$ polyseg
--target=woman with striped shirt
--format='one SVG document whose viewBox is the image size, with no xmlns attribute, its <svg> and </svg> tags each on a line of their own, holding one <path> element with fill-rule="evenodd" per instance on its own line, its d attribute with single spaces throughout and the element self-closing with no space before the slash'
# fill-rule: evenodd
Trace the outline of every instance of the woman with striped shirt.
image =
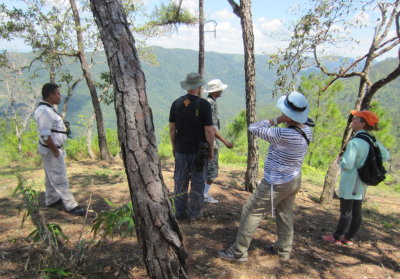
<svg viewBox="0 0 400 279">
<path fill-rule="evenodd" d="M 276 216 L 277 232 L 278 240 L 274 246 L 267 247 L 267 251 L 273 254 L 278 254 L 281 260 L 289 260 L 293 241 L 293 207 L 296 194 L 300 188 L 301 182 L 301 167 L 312 137 L 311 129 L 302 123 L 306 123 L 309 111 L 309 105 L 305 97 L 301 93 L 293 92 L 285 96 L 281 96 L 276 105 L 283 113 L 277 118 L 261 121 L 250 125 L 249 131 L 264 140 L 270 143 L 268 153 L 265 160 L 264 177 L 253 194 L 247 201 L 242 210 L 240 224 L 235 243 L 226 250 L 219 251 L 218 256 L 224 259 L 242 262 L 247 261 L 247 252 L 254 233 L 258 227 L 265 214 L 270 211 Z M 276 127 L 283 122 L 286 127 Z"/>
</svg>

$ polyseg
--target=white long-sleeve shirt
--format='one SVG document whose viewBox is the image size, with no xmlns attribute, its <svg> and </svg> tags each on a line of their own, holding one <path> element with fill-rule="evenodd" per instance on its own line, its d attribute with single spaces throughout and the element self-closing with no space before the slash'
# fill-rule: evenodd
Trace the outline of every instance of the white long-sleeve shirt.
<svg viewBox="0 0 400 279">
<path fill-rule="evenodd" d="M 35 112 L 35 119 L 37 124 L 37 128 L 40 136 L 39 141 L 43 144 L 45 144 L 43 138 L 48 139 L 45 137 L 51 136 L 55 145 L 61 146 L 64 145 L 67 139 L 67 134 L 53 132 L 50 130 L 65 131 L 66 129 L 63 120 L 60 115 L 59 115 L 51 108 L 45 105 L 39 105 Z M 38 149 L 40 154 L 47 154 L 49 149 L 39 144 Z"/>
</svg>

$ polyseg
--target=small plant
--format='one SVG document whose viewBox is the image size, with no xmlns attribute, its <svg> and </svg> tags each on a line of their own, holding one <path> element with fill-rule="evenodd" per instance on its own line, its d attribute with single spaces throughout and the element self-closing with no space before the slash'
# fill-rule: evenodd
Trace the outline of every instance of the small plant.
<svg viewBox="0 0 400 279">
<path fill-rule="evenodd" d="M 94 238 L 101 233 L 102 238 L 109 236 L 113 238 L 114 233 L 118 233 L 121 237 L 129 237 L 134 236 L 134 224 L 132 203 L 130 202 L 118 208 L 115 204 L 108 200 L 105 200 L 109 206 L 113 208 L 112 210 L 106 211 L 100 214 L 99 215 L 94 222 L 92 230 L 94 233 Z"/>
<path fill-rule="evenodd" d="M 48 267 L 50 268 L 46 268 L 39 270 L 45 273 L 45 277 L 44 275 L 43 279 L 59 278 L 62 278 L 67 277 L 73 275 L 72 273 L 68 272 L 64 269 L 60 268 L 56 268 Z"/>
<path fill-rule="evenodd" d="M 58 243 L 61 236 L 64 240 L 68 240 L 68 238 L 63 232 L 61 227 L 57 224 L 46 224 L 47 231 L 50 233 L 48 234 L 45 233 L 42 228 L 37 228 L 33 231 L 32 231 L 28 237 L 32 239 L 34 243 L 36 243 L 40 241 L 44 241 L 43 236 L 49 236 L 53 239 L 50 240 L 55 243 Z"/>
<path fill-rule="evenodd" d="M 22 175 L 18 173 L 17 175 L 18 183 L 12 195 L 14 197 L 20 196 L 22 195 L 26 205 L 28 209 L 24 212 L 21 223 L 21 227 L 23 226 L 28 216 L 29 216 L 35 213 L 38 209 L 38 197 L 39 193 L 34 188 L 33 190 L 34 184 L 32 184 L 28 186 L 26 185 L 27 181 L 26 180 Z"/>
</svg>

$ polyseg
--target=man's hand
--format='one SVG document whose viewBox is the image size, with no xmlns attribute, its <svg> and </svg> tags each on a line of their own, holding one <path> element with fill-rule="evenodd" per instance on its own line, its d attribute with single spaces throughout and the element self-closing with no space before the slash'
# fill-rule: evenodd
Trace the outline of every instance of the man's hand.
<svg viewBox="0 0 400 279">
<path fill-rule="evenodd" d="M 210 161 L 214 159 L 214 149 L 210 149 L 209 152 L 209 156 L 208 160 Z"/>
<path fill-rule="evenodd" d="M 60 153 L 59 149 L 56 148 L 54 151 L 53 149 L 51 150 L 53 154 L 57 159 L 60 155 Z"/>
<path fill-rule="evenodd" d="M 175 148 L 175 144 L 172 144 L 172 151 L 174 159 L 175 157 L 175 151 L 176 153 Z"/>
<path fill-rule="evenodd" d="M 229 149 L 232 149 L 233 148 L 233 144 L 231 142 L 227 141 L 224 142 L 225 146 Z"/>
</svg>

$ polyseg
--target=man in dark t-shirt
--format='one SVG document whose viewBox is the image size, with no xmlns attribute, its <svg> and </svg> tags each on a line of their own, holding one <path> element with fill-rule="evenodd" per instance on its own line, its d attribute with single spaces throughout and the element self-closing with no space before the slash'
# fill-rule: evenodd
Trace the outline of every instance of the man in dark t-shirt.
<svg viewBox="0 0 400 279">
<path fill-rule="evenodd" d="M 208 144 L 209 159 L 214 158 L 214 130 L 210 103 L 200 97 L 201 87 L 204 83 L 204 79 L 197 73 L 189 73 L 184 81 L 181 82 L 181 87 L 185 90 L 187 90 L 187 94 L 175 100 L 171 106 L 169 118 L 170 133 L 170 137 L 173 149 L 173 154 L 175 158 L 174 189 L 175 215 L 178 220 L 187 219 L 193 220 L 198 217 L 203 206 L 203 195 L 207 160 L 200 161 L 199 167 L 199 146 Z M 189 180 L 191 184 L 190 192 L 188 192 L 189 184 Z"/>
</svg>

